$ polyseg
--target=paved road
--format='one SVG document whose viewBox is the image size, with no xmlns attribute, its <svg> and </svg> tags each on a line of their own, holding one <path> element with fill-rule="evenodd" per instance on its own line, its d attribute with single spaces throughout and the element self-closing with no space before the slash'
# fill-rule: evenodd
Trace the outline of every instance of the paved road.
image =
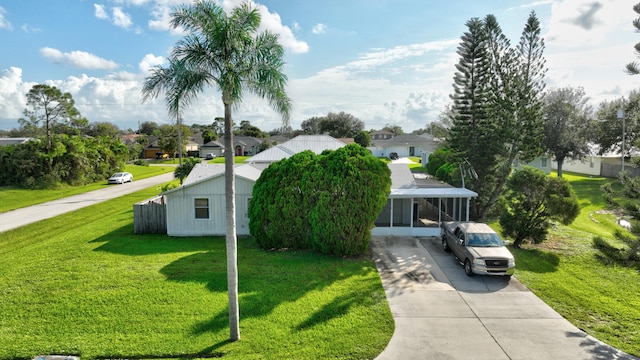
<svg viewBox="0 0 640 360">
<path fill-rule="evenodd" d="M 380 360 L 411 359 L 482 359 L 500 360 L 535 359 L 598 359 L 639 360 L 607 345 L 579 330 L 532 293 L 514 277 L 509 281 L 500 277 L 467 277 L 453 256 L 441 250 L 439 238 L 387 237 L 373 237 L 372 242 L 373 253 L 395 321 L 395 331 L 388 346 L 376 359 Z"/>
<path fill-rule="evenodd" d="M 136 180 L 131 183 L 116 185 L 111 185 L 103 189 L 93 191 L 60 199 L 11 211 L 0 213 L 0 233 L 32 223 L 56 216 L 88 206 L 95 204 L 150 187 L 168 182 L 174 179 L 172 172 L 140 180 Z"/>
</svg>

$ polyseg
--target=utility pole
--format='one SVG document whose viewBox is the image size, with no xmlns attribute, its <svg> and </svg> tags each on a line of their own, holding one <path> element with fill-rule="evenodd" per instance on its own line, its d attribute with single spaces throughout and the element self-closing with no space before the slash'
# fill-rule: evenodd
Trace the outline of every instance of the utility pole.
<svg viewBox="0 0 640 360">
<path fill-rule="evenodd" d="M 621 107 L 617 112 L 617 118 L 622 120 L 622 134 L 621 155 L 621 172 L 624 172 L 625 168 L 625 142 L 626 128 L 626 124 L 624 111 L 625 101 L 623 96 L 622 101 Z"/>
</svg>

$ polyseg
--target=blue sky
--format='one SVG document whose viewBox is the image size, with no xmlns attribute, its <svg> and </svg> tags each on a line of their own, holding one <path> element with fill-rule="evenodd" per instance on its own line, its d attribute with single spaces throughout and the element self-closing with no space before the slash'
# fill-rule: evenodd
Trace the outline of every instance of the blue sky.
<svg viewBox="0 0 640 360">
<path fill-rule="evenodd" d="M 263 27 L 279 34 L 286 51 L 286 73 L 289 78 L 287 91 L 293 102 L 291 125 L 296 130 L 307 118 L 343 111 L 363 120 L 366 129 L 379 129 L 387 124 L 398 125 L 408 132 L 435 121 L 448 104 L 457 57 L 455 52 L 469 19 L 494 14 L 514 47 L 518 42 L 528 14 L 533 10 L 539 18 L 546 45 L 545 55 L 548 69 L 546 80 L 548 89 L 565 86 L 583 87 L 594 106 L 604 100 L 614 100 L 638 88 L 640 78 L 623 74 L 624 64 L 637 59 L 632 48 L 640 39 L 631 24 L 635 16 L 632 7 L 636 0 L 543 0 L 539 1 L 499 0 L 484 1 L 470 0 L 265 0 L 252 3 L 261 11 Z M 26 106 L 25 94 L 37 83 L 46 83 L 71 93 L 80 112 L 91 122 L 111 122 L 123 129 L 136 129 L 139 122 L 171 123 L 162 98 L 142 104 L 140 89 L 149 68 L 164 62 L 171 48 L 183 35 L 169 27 L 170 13 L 174 6 L 190 1 L 172 0 L 0 0 L 0 129 L 16 128 Z M 266 131 L 279 127 L 282 121 L 263 100 L 247 96 L 234 113 L 234 121 L 246 120 Z M 212 89 L 200 96 L 183 115 L 185 124 L 208 124 L 224 113 L 219 93 Z M 232 9 L 240 0 L 218 1 L 226 9 Z"/>
</svg>

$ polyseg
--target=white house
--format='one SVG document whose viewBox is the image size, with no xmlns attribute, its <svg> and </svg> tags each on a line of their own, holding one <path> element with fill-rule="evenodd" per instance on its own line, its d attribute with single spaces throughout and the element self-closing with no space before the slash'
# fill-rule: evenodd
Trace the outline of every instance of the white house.
<svg viewBox="0 0 640 360">
<path fill-rule="evenodd" d="M 171 236 L 187 236 L 226 235 L 225 198 L 225 176 L 224 164 L 197 164 L 184 182 L 182 186 L 167 191 L 163 194 L 165 198 L 167 234 Z M 261 174 L 261 170 L 249 164 L 245 164 L 235 167 L 236 213 L 236 231 L 238 235 L 249 235 L 248 219 L 248 206 L 255 183 Z"/>
<path fill-rule="evenodd" d="M 401 157 L 405 157 L 414 156 L 421 157 L 423 153 L 433 153 L 438 147 L 437 142 L 428 134 L 419 135 L 409 134 L 405 134 L 382 140 L 372 140 L 371 144 L 368 149 L 369 149 L 375 157 L 388 157 L 390 153 L 395 152 Z"/>
<path fill-rule="evenodd" d="M 451 219 L 468 219 L 470 198 L 477 196 L 475 192 L 426 179 L 416 180 L 406 164 L 389 164 L 392 182 L 389 200 L 376 221 L 372 234 L 377 235 L 437 236 L 440 232 L 439 225 L 441 221 Z M 167 234 L 172 236 L 226 235 L 224 164 L 197 164 L 181 186 L 167 191 L 163 193 L 166 210 L 166 224 Z M 333 150 L 346 145 L 329 136 L 300 136 L 256 155 L 248 160 L 254 159 L 255 163 L 247 163 L 235 166 L 236 188 L 236 231 L 238 235 L 249 235 L 249 227 L 248 208 L 254 186 L 261 173 L 269 164 L 262 155 L 267 153 L 269 159 L 275 161 L 305 150 L 321 153 L 323 144 Z"/>
</svg>

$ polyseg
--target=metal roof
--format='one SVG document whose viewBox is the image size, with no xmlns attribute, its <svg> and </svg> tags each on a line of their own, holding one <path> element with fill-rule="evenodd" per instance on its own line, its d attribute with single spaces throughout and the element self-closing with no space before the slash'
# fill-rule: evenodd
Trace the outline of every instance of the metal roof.
<svg viewBox="0 0 640 360">
<path fill-rule="evenodd" d="M 325 150 L 336 150 L 346 145 L 346 144 L 328 135 L 300 135 L 292 139 L 263 151 L 254 156 L 244 161 L 248 163 L 271 162 L 278 161 L 306 150 L 310 150 L 316 154 L 320 154 Z"/>
<path fill-rule="evenodd" d="M 391 163 L 387 164 L 391 171 L 391 189 L 398 189 L 417 188 L 416 182 L 407 164 L 394 164 Z"/>
<path fill-rule="evenodd" d="M 167 194 L 214 178 L 225 175 L 225 164 L 215 164 L 197 163 L 194 167 L 181 186 L 168 190 L 162 194 Z M 249 164 L 242 164 L 234 166 L 234 175 L 237 177 L 241 177 L 254 182 L 260 177 L 262 170 Z"/>
<path fill-rule="evenodd" d="M 421 188 L 399 189 L 391 189 L 389 197 L 392 198 L 465 198 L 477 197 L 478 193 L 465 188 L 444 188 L 440 187 L 438 188 Z"/>
</svg>

